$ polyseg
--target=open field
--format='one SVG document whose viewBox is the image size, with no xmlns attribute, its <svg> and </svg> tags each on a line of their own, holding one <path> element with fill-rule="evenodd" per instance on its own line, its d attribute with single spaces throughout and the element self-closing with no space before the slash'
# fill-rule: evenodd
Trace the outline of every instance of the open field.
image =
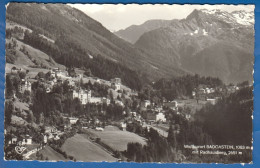
<svg viewBox="0 0 260 168">
<path fill-rule="evenodd" d="M 45 148 L 41 150 L 40 149 L 39 154 L 42 154 L 44 159 L 48 158 L 48 160 L 53 161 L 66 161 L 69 159 L 65 159 L 63 155 L 57 152 L 50 147 L 49 146 L 45 146 L 47 147 L 43 147 Z M 30 157 L 31 160 L 36 160 L 37 158 L 36 159 L 36 154 L 32 154 Z"/>
<path fill-rule="evenodd" d="M 23 41 L 16 40 L 17 44 L 16 50 L 17 54 L 17 59 L 15 62 L 15 64 L 22 65 L 35 65 L 32 60 L 36 60 L 39 64 L 45 65 L 45 66 L 50 68 L 57 67 L 62 68 L 60 69 L 65 69 L 65 67 L 64 66 L 59 64 L 54 61 L 49 62 L 49 55 L 48 55 L 41 51 L 33 47 L 22 42 Z M 32 57 L 30 58 L 22 52 L 19 50 L 24 46 L 26 51 L 28 51 L 28 54 Z M 11 42 L 11 39 L 6 39 L 6 43 Z"/>
<path fill-rule="evenodd" d="M 51 63 L 49 60 L 49 56 L 43 52 L 24 43 L 22 41 L 16 40 L 17 41 L 17 45 L 16 50 L 17 59 L 14 64 L 6 63 L 6 69 L 5 67 L 6 73 L 10 73 L 11 72 L 11 68 L 15 66 L 15 67 L 20 68 L 23 70 L 29 70 L 29 72 L 28 76 L 32 78 L 33 78 L 41 71 L 45 73 L 49 71 L 48 69 L 39 68 L 35 68 L 29 67 L 35 65 L 32 60 L 37 60 L 37 61 L 39 65 L 43 65 L 49 68 L 52 68 L 57 67 L 64 70 L 65 68 L 66 67 L 57 63 L 53 60 Z M 26 55 L 22 52 L 20 51 L 20 47 L 21 49 L 23 45 L 24 47 L 25 45 L 26 49 L 31 57 L 31 59 Z M 6 43 L 11 42 L 11 40 L 10 39 L 6 39 Z"/>
<path fill-rule="evenodd" d="M 94 162 L 99 162 L 104 161 L 113 162 L 117 161 L 117 159 L 113 157 L 108 153 L 95 144 L 94 144 L 88 139 L 87 139 L 86 135 L 80 134 L 76 134 L 76 135 L 66 140 L 66 141 L 62 146 L 62 150 L 66 152 L 67 154 L 68 155 L 73 156 L 77 161 Z"/>
<path fill-rule="evenodd" d="M 29 106 L 28 103 L 20 102 L 19 100 L 15 100 L 14 102 L 14 106 L 19 109 L 21 110 L 25 110 L 28 111 L 29 110 Z"/>
<path fill-rule="evenodd" d="M 26 121 L 22 118 L 15 115 L 12 115 L 11 119 L 11 123 L 13 124 L 20 125 L 27 125 L 28 124 L 27 121 Z"/>
<path fill-rule="evenodd" d="M 104 131 L 101 131 L 89 130 L 98 137 L 101 138 L 101 141 L 111 147 L 112 149 L 120 151 L 123 151 L 127 149 L 127 144 L 131 142 L 137 142 L 142 144 L 145 145 L 146 143 L 144 138 L 139 136 L 139 135 L 126 131 L 122 131 L 117 128 L 117 127 L 112 126 L 109 126 L 105 127 Z"/>
<path fill-rule="evenodd" d="M 6 65 L 5 69 L 6 73 L 11 73 L 11 68 L 15 66 L 16 68 L 20 68 L 25 71 L 25 70 L 29 70 L 29 72 L 27 76 L 30 78 L 34 78 L 39 72 L 43 72 L 46 73 L 50 70 L 46 69 L 40 68 L 32 68 L 25 65 L 15 64 L 6 63 Z"/>
<path fill-rule="evenodd" d="M 196 110 L 199 110 L 208 102 L 204 100 L 199 100 L 197 104 L 197 100 L 195 99 L 188 99 L 186 100 L 177 100 L 178 104 L 179 107 L 183 107 L 185 106 L 190 108 L 191 110 L 191 112 L 192 114 L 196 112 Z"/>
</svg>

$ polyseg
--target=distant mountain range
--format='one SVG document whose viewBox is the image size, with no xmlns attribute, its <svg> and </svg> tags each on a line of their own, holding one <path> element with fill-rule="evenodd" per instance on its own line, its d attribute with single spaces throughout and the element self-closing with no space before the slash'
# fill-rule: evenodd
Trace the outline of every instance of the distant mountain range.
<svg viewBox="0 0 260 168">
<path fill-rule="evenodd" d="M 236 83 L 245 80 L 253 81 L 253 76 L 252 76 L 254 56 L 253 57 L 254 45 L 254 12 L 236 11 L 229 13 L 225 11 L 217 10 L 209 10 L 203 9 L 201 10 L 195 10 L 183 20 L 159 21 L 150 21 L 151 24 L 146 24 L 150 22 L 148 21 L 139 26 L 131 26 L 128 28 L 115 33 L 116 34 L 127 41 L 134 42 L 135 40 L 127 37 L 133 37 L 138 40 L 135 42 L 135 46 L 150 55 L 149 60 L 153 60 L 154 66 L 163 65 L 168 68 L 175 67 L 191 73 L 197 73 L 201 75 L 219 77 L 225 82 L 232 82 Z M 140 35 L 140 30 L 144 33 Z M 136 30 L 136 36 L 133 35 Z"/>
<path fill-rule="evenodd" d="M 146 32 L 159 28 L 163 27 L 167 27 L 171 22 L 171 20 L 149 20 L 147 21 L 141 25 L 133 25 L 125 29 L 120 30 L 115 32 L 114 33 L 121 38 L 133 44 L 139 39 L 141 35 L 142 35 Z"/>
<path fill-rule="evenodd" d="M 113 68 L 114 63 L 121 65 L 132 70 L 142 78 L 153 80 L 153 81 L 164 77 L 169 78 L 190 73 L 197 73 L 203 75 L 218 77 L 226 82 L 240 82 L 246 80 L 252 81 L 254 38 L 254 31 L 253 27 L 254 21 L 253 13 L 247 13 L 243 11 L 234 12 L 230 13 L 217 10 L 212 11 L 204 10 L 194 10 L 186 19 L 165 21 L 161 20 L 156 20 L 148 21 L 139 26 L 133 26 L 115 33 L 112 33 L 95 20 L 91 18 L 81 11 L 64 4 L 45 4 L 23 3 L 9 3 L 7 10 L 7 19 L 17 23 L 43 35 L 54 42 L 53 47 L 60 48 L 65 52 L 64 57 L 68 57 L 67 62 L 74 60 L 82 60 L 83 63 L 93 62 L 91 67 L 98 64 L 98 72 L 103 71 L 110 76 L 113 74 L 124 75 L 127 80 L 131 81 L 129 71 L 120 74 L 123 68 Z M 90 57 L 100 57 L 110 60 L 113 64 L 109 65 L 104 65 L 95 63 Z M 58 63 L 62 63 L 61 58 L 54 58 Z M 70 55 L 71 51 L 76 55 Z M 132 82 L 137 79 L 133 77 Z"/>
</svg>

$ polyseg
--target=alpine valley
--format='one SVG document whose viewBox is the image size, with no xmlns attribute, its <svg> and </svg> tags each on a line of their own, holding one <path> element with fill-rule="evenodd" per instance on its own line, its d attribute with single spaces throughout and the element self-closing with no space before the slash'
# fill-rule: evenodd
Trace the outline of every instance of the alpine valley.
<svg viewBox="0 0 260 168">
<path fill-rule="evenodd" d="M 105 28 L 102 24 L 72 6 L 66 4 L 14 3 L 7 4 L 5 38 L 5 48 L 6 58 L 5 71 L 4 148 L 5 160 L 75 161 L 94 162 L 188 163 L 252 163 L 252 118 L 254 99 L 253 92 L 254 32 L 254 13 L 238 11 L 230 13 L 218 10 L 194 10 L 183 20 L 149 20 L 141 25 L 134 25 L 114 33 Z M 142 5 L 140 16 L 149 9 Z M 126 11 L 134 12 L 131 7 L 125 6 Z M 106 15 L 108 10 L 103 7 L 102 16 Z M 120 10 L 115 10 L 115 14 L 122 16 Z M 114 9 L 119 9 L 118 5 L 110 6 Z M 88 5 L 84 5 L 84 9 L 88 9 Z M 252 6 L 247 8 L 252 11 Z M 228 6 L 227 9 L 235 9 Z"/>
</svg>

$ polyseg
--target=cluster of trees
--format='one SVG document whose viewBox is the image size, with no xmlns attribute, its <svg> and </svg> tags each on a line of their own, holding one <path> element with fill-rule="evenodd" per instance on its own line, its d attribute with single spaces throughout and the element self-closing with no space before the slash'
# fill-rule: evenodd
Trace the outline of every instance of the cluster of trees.
<svg viewBox="0 0 260 168">
<path fill-rule="evenodd" d="M 252 145 L 252 118 L 251 118 L 253 110 L 253 92 L 252 87 L 246 87 L 234 93 L 227 97 L 223 97 L 215 106 L 209 104 L 204 107 L 196 113 L 196 119 L 202 126 L 205 131 L 212 136 L 212 137 L 217 144 L 245 145 Z"/>
<path fill-rule="evenodd" d="M 196 74 L 194 75 L 185 75 L 187 76 L 176 77 L 170 80 L 165 79 L 161 79 L 153 84 L 153 89 L 157 90 L 157 95 L 160 95 L 168 100 L 173 100 L 179 97 L 188 96 L 188 97 L 192 96 L 192 91 L 200 85 L 207 85 L 208 87 L 212 87 L 223 86 L 223 85 L 222 81 L 218 78 L 210 77 L 200 77 L 200 76 Z"/>
<path fill-rule="evenodd" d="M 67 154 L 67 153 L 61 150 L 62 145 L 64 144 L 67 139 L 73 137 L 76 133 L 76 129 L 75 131 L 74 129 L 70 131 L 65 133 L 66 134 L 61 135 L 60 139 L 58 140 L 53 140 L 48 142 L 49 146 L 59 153 L 63 155 L 65 159 L 69 159 L 75 161 L 77 160 L 72 156 L 68 155 Z"/>
<path fill-rule="evenodd" d="M 55 85 L 50 93 L 46 93 L 44 85 L 40 82 L 36 82 L 32 84 L 32 92 L 33 90 L 32 99 L 32 106 L 30 107 L 33 113 L 36 123 L 40 123 L 48 120 L 49 124 L 53 123 L 56 124 L 62 124 L 62 121 L 60 121 L 60 113 L 68 114 L 70 116 L 83 116 L 81 115 L 95 116 L 95 115 L 99 117 L 103 120 L 109 120 L 107 119 L 117 120 L 122 119 L 123 115 L 124 108 L 121 106 L 113 103 L 113 101 L 110 105 L 104 104 L 93 104 L 89 103 L 83 106 L 78 98 L 72 99 L 72 95 L 70 91 L 70 87 L 67 82 L 60 84 Z M 87 88 L 93 90 L 94 96 L 107 97 L 107 86 L 96 83 L 92 84 L 90 82 L 83 84 L 83 88 Z M 37 75 L 42 78 L 48 78 L 48 74 L 40 73 Z"/>
<path fill-rule="evenodd" d="M 27 72 L 19 71 L 17 73 L 9 74 L 6 75 L 6 81 L 5 98 L 8 99 L 13 98 L 14 93 L 15 95 L 23 101 L 28 102 L 30 98 L 29 95 L 31 94 L 27 91 L 25 91 L 24 94 L 22 94 L 19 92 L 19 88 L 18 88 L 20 84 L 22 79 L 25 79 L 26 73 Z M 13 68 L 17 69 L 14 67 L 13 67 Z"/>
<path fill-rule="evenodd" d="M 93 91 L 92 92 L 92 96 L 95 97 L 107 97 L 108 93 L 109 86 L 101 84 L 100 84 L 96 82 L 93 84 L 89 81 L 88 83 L 82 84 L 81 83 L 82 88 L 89 90 Z"/>
<path fill-rule="evenodd" d="M 139 123 L 135 122 L 127 125 L 127 130 L 135 133 L 146 138 L 148 140 L 146 145 L 142 145 L 138 143 L 129 143 L 127 150 L 123 153 L 129 160 L 139 162 L 178 162 L 188 160 L 186 161 L 206 163 L 215 162 L 220 162 L 229 163 L 233 161 L 242 162 L 242 161 L 246 162 L 250 161 L 250 152 L 246 153 L 243 157 L 238 156 L 236 157 L 232 156 L 226 157 L 228 156 L 195 155 L 191 153 L 193 151 L 190 149 L 184 148 L 184 145 L 202 145 L 227 144 L 227 139 L 220 143 L 215 138 L 228 135 L 224 133 L 222 136 L 218 135 L 226 129 L 228 129 L 221 126 L 221 120 L 216 120 L 216 116 L 212 116 L 212 119 L 205 123 L 210 123 L 214 121 L 214 126 L 204 126 L 203 122 L 193 121 L 188 121 L 184 116 L 176 114 L 174 111 L 170 110 L 167 113 L 167 117 L 170 121 L 170 127 L 168 131 L 168 136 L 169 137 L 165 138 L 159 135 L 157 131 L 151 128 L 148 132 L 147 128 L 143 128 Z M 242 131 L 246 129 L 248 133 L 247 135 L 238 134 L 243 126 L 239 128 L 230 136 L 230 140 L 236 141 L 238 138 L 241 143 L 241 138 L 242 137 L 247 136 L 247 140 L 251 138 L 248 134 L 251 134 L 251 129 L 243 128 Z M 236 133 L 240 138 L 232 136 Z M 219 130 L 219 133 L 214 132 L 214 130 Z M 208 116 L 212 115 L 209 111 Z M 251 122 L 247 121 L 249 126 Z M 234 145 L 238 143 L 236 143 L 229 143 Z M 246 145 L 246 143 L 242 143 L 242 144 Z M 162 149 L 165 152 L 161 152 Z M 210 131 L 207 129 L 212 129 Z"/>
<path fill-rule="evenodd" d="M 4 117 L 5 119 L 4 121 L 5 127 L 9 125 L 10 125 L 11 121 L 11 118 L 14 111 L 14 105 L 12 101 L 5 101 Z"/>
<path fill-rule="evenodd" d="M 11 42 L 7 42 L 5 46 L 6 52 L 6 61 L 7 63 L 11 63 L 14 64 L 17 59 L 17 55 L 16 48 L 18 45 L 17 46 L 17 42 L 16 40 L 12 38 Z"/>
<path fill-rule="evenodd" d="M 126 130 L 130 132 L 132 132 L 144 137 L 146 136 L 144 135 L 146 135 L 148 131 L 147 129 L 142 127 L 138 122 L 133 122 L 128 124 L 127 125 Z"/>
<path fill-rule="evenodd" d="M 22 135 L 28 135 L 26 134 L 32 135 L 32 137 L 33 141 L 38 143 L 43 141 L 40 139 L 42 139 L 41 130 L 28 124 L 29 125 L 19 125 L 19 127 L 15 127 L 15 125 L 8 125 L 10 129 L 11 128 L 5 135 L 5 143 L 4 147 L 5 159 L 10 160 L 23 160 L 23 156 L 15 151 L 16 144 L 9 144 L 9 141 L 13 138 L 13 134 L 17 136 L 17 141 L 22 141 Z M 5 126 L 5 128 L 9 128 L 7 127 Z"/>
<path fill-rule="evenodd" d="M 137 162 L 171 162 L 179 160 L 179 162 L 182 158 L 181 155 L 177 154 L 176 150 L 171 146 L 167 140 L 161 136 L 160 136 L 158 132 L 152 128 L 151 127 L 149 131 L 145 130 L 145 138 L 147 138 L 147 145 L 143 145 L 139 143 L 130 143 L 127 145 L 127 149 L 124 153 L 124 154 L 129 160 Z"/>
<path fill-rule="evenodd" d="M 6 81 L 5 98 L 7 98 L 7 99 L 12 97 L 14 93 L 17 93 L 18 91 L 18 89 L 21 79 L 19 75 L 20 74 L 7 74 L 6 77 Z"/>
<path fill-rule="evenodd" d="M 223 87 L 224 85 L 220 79 L 212 77 L 200 77 L 200 76 L 196 74 L 197 75 L 188 75 L 172 78 L 174 79 L 161 79 L 154 83 L 150 85 L 148 84 L 142 87 L 138 94 L 138 98 L 141 100 L 149 100 L 156 105 L 158 105 L 162 104 L 164 99 L 168 101 L 171 101 L 177 98 L 181 98 L 190 97 L 192 96 L 192 91 L 200 85 L 205 85 L 208 87 Z"/>
<path fill-rule="evenodd" d="M 55 125 L 59 125 L 63 123 L 63 121 L 61 115 L 60 115 L 63 111 L 63 106 L 62 101 L 64 97 L 63 96 L 63 90 L 62 86 L 58 86 L 54 88 L 54 92 L 49 93 L 51 94 L 46 93 L 45 87 L 38 82 L 34 82 L 32 86 L 33 92 L 32 100 L 32 104 L 30 107 L 33 113 L 34 119 L 36 123 L 41 123 L 45 122 L 45 124 Z"/>
<path fill-rule="evenodd" d="M 12 144 L 14 145 L 4 145 L 4 155 L 6 160 L 23 160 L 23 156 L 17 153 L 14 149 L 16 145 Z"/>
<path fill-rule="evenodd" d="M 15 26 L 14 28 L 10 28 L 6 29 L 6 38 L 9 39 L 12 37 L 16 37 L 21 38 L 23 35 L 24 31 L 21 27 Z"/>
</svg>

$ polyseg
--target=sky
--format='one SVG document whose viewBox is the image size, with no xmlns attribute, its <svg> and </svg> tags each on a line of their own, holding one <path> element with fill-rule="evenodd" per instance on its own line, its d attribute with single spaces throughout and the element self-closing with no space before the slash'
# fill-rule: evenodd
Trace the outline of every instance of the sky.
<svg viewBox="0 0 260 168">
<path fill-rule="evenodd" d="M 114 5 L 116 4 L 71 4 L 69 5 L 80 10 L 99 22 L 104 26 L 111 31 L 117 31 L 121 29 L 124 29 L 132 25 L 139 25 L 143 23 L 148 20 L 155 19 L 161 19 L 165 20 L 180 19 L 186 18 L 194 9 L 219 9 L 224 10 L 230 12 L 238 10 L 253 11 L 255 6 L 251 5 L 180 5 L 158 4 L 154 5 L 150 4 L 141 5 L 137 4 L 129 4 L 125 5 L 121 4 Z"/>
</svg>

